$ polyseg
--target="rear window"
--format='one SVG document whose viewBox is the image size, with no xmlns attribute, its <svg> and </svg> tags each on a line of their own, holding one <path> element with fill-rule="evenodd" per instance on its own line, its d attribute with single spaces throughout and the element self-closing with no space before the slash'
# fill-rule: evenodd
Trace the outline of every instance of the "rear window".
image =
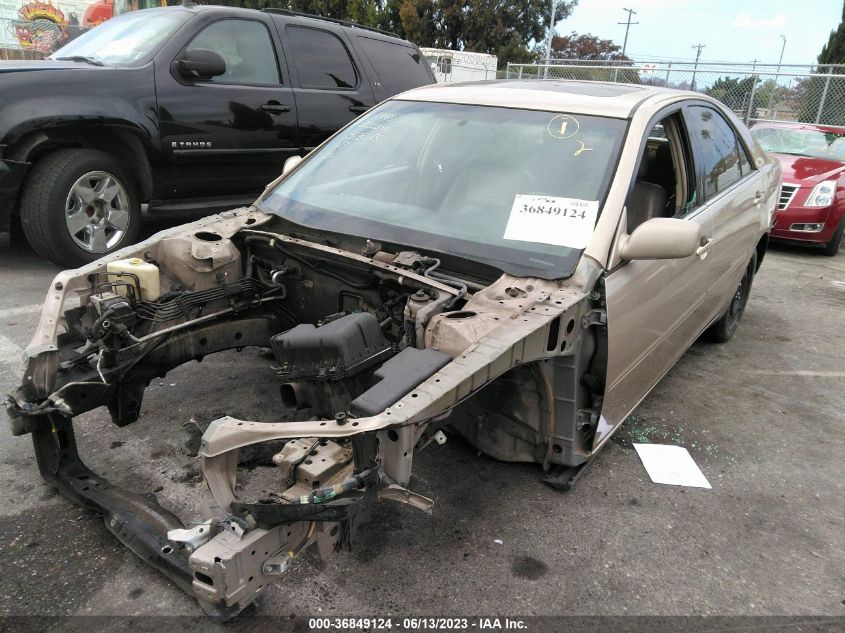
<svg viewBox="0 0 845 633">
<path fill-rule="evenodd" d="M 371 64 L 383 87 L 388 90 L 396 93 L 423 85 L 431 84 L 432 80 L 427 67 L 428 62 L 417 49 L 406 45 L 365 37 L 358 37 L 358 41 Z"/>
</svg>

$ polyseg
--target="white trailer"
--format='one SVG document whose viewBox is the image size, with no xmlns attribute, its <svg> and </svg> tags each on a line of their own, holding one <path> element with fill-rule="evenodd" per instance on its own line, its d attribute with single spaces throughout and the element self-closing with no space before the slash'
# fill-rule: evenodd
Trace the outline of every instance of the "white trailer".
<svg viewBox="0 0 845 633">
<path fill-rule="evenodd" d="M 497 57 L 490 54 L 448 50 L 449 49 L 420 48 L 426 59 L 430 62 L 438 83 L 447 83 L 471 81 L 477 81 L 496 78 L 497 64 Z"/>
</svg>

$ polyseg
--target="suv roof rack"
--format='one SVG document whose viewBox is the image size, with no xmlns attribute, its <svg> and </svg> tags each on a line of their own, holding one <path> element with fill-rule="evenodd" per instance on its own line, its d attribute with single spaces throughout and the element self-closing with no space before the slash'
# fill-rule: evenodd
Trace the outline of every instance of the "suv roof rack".
<svg viewBox="0 0 845 633">
<path fill-rule="evenodd" d="M 375 32 L 385 35 L 397 38 L 402 39 L 399 35 L 394 32 L 360 24 L 355 22 L 322 16 L 318 15 L 278 8 L 263 8 L 263 12 L 290 16 L 311 18 L 335 23 L 347 27 L 358 28 Z"/>
</svg>

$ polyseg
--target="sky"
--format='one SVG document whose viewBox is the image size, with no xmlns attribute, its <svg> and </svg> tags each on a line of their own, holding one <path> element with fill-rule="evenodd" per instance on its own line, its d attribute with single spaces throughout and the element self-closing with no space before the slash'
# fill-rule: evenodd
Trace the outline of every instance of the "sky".
<svg viewBox="0 0 845 633">
<path fill-rule="evenodd" d="M 622 8 L 630 8 L 637 12 L 631 20 L 640 24 L 630 26 L 627 48 L 627 55 L 636 60 L 694 61 L 696 53 L 692 46 L 699 43 L 707 45 L 701 52 L 701 62 L 752 62 L 755 58 L 762 63 L 777 64 L 783 43 L 782 35 L 786 37 L 783 64 L 813 64 L 830 34 L 839 25 L 842 15 L 844 0 L 580 0 L 570 17 L 556 24 L 557 34 L 589 33 L 622 45 L 625 34 L 625 23 L 628 14 Z"/>
</svg>

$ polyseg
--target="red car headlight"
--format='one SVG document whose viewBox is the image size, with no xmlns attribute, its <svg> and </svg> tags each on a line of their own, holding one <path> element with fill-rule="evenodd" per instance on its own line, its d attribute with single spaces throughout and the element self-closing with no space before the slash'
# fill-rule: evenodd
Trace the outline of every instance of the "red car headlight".
<svg viewBox="0 0 845 633">
<path fill-rule="evenodd" d="M 830 206 L 833 202 L 836 185 L 836 181 L 832 180 L 828 180 L 820 183 L 814 187 L 804 204 L 805 207 L 823 207 Z"/>
</svg>

